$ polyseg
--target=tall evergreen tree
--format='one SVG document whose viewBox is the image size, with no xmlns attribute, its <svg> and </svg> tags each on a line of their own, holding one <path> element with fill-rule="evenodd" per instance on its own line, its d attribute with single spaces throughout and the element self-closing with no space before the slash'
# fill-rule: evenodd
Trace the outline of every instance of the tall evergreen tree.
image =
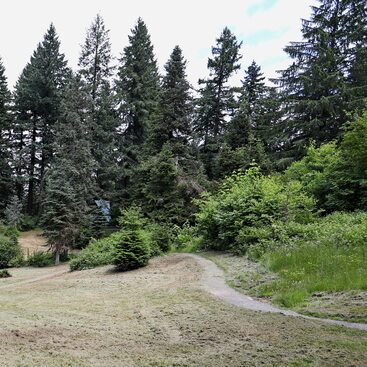
<svg viewBox="0 0 367 367">
<path fill-rule="evenodd" d="M 119 113 L 121 121 L 119 144 L 118 148 L 119 176 L 119 181 L 116 190 L 119 196 L 116 200 L 125 205 L 130 196 L 129 189 L 131 182 L 131 178 L 135 171 L 140 161 L 148 131 L 155 111 L 157 107 L 160 91 L 159 75 L 151 41 L 147 28 L 143 20 L 139 18 L 129 37 L 129 45 L 125 47 L 120 63 L 118 71 L 118 76 L 115 84 L 117 103 L 119 107 Z"/>
<path fill-rule="evenodd" d="M 48 171 L 46 177 L 46 187 L 42 211 L 42 223 L 48 243 L 55 253 L 56 257 L 56 263 L 58 263 L 60 254 L 63 249 L 67 249 L 74 245 L 84 227 L 90 225 L 90 207 L 93 203 L 95 186 L 93 176 L 94 162 L 91 151 L 90 132 L 90 122 L 87 112 L 91 102 L 81 83 L 76 79 L 71 81 L 64 98 L 61 108 L 59 120 L 56 127 L 56 145 L 55 159 L 52 166 Z"/>
<path fill-rule="evenodd" d="M 116 81 L 116 88 L 118 101 L 121 106 L 120 110 L 122 121 L 125 127 L 123 136 L 125 141 L 141 147 L 146 137 L 147 131 L 152 115 L 156 108 L 159 96 L 159 76 L 156 62 L 149 34 L 146 25 L 140 17 L 129 38 L 129 45 L 125 47 L 118 72 L 118 78 Z"/>
<path fill-rule="evenodd" d="M 27 187 L 27 212 L 31 214 L 36 213 L 36 192 L 39 188 L 44 176 L 45 169 L 51 164 L 53 157 L 53 148 L 56 122 L 59 116 L 59 111 L 62 95 L 62 91 L 65 86 L 70 75 L 70 71 L 67 67 L 64 55 L 60 51 L 60 45 L 55 28 L 52 23 L 42 41 L 38 46 L 30 61 L 23 71 L 16 85 L 15 98 L 15 108 L 17 116 L 15 130 L 17 134 L 15 144 L 18 148 L 15 158 L 26 164 L 17 168 L 19 174 L 26 172 L 28 178 Z"/>
<path fill-rule="evenodd" d="M 191 122 L 193 110 L 192 98 L 190 92 L 190 85 L 186 78 L 186 61 L 183 56 L 181 48 L 176 46 L 165 66 L 166 74 L 162 80 L 162 90 L 158 105 L 158 110 L 152 124 L 148 143 L 149 153 L 154 155 L 160 152 L 164 144 L 169 143 L 174 157 L 180 157 L 187 156 L 188 150 L 188 145 L 191 133 Z"/>
<path fill-rule="evenodd" d="M 203 142 L 202 150 L 204 163 L 209 177 L 212 176 L 211 170 L 211 166 L 214 155 L 219 149 L 221 136 L 225 130 L 225 126 L 229 115 L 231 115 L 235 106 L 234 95 L 234 88 L 228 85 L 228 80 L 240 67 L 239 60 L 242 58 L 239 52 L 241 44 L 231 32 L 228 28 L 225 28 L 220 36 L 216 41 L 216 46 L 212 47 L 212 53 L 213 57 L 208 59 L 208 68 L 210 72 L 209 79 L 198 81 L 205 86 L 200 91 L 201 95 L 197 102 L 197 116 L 195 126 L 196 130 Z"/>
<path fill-rule="evenodd" d="M 303 154 L 305 146 L 312 140 L 317 144 L 332 140 L 339 135 L 341 126 L 346 122 L 348 113 L 363 108 L 363 98 L 367 97 L 367 85 L 361 86 L 349 79 L 353 69 L 359 68 L 355 61 L 359 54 L 358 50 L 365 50 L 367 39 L 367 9 L 365 0 L 319 0 L 319 6 L 312 7 L 313 12 L 310 20 L 303 20 L 302 29 L 304 41 L 300 42 L 293 42 L 285 48 L 286 53 L 294 60 L 293 64 L 287 69 L 281 72 L 280 77 L 276 81 L 286 96 L 284 100 L 287 118 L 282 125 L 283 134 L 287 137 L 282 143 L 287 156 L 294 159 Z"/>
<path fill-rule="evenodd" d="M 79 61 L 79 73 L 93 102 L 90 107 L 92 138 L 93 142 L 92 149 L 93 156 L 97 164 L 95 174 L 99 190 L 99 195 L 105 198 L 110 198 L 114 185 L 116 170 L 116 159 L 115 159 L 117 139 L 117 119 L 115 115 L 113 103 L 114 103 L 110 82 L 113 71 L 111 63 L 112 58 L 111 53 L 111 46 L 109 36 L 109 32 L 106 28 L 102 17 L 98 14 L 89 29 L 84 43 Z"/>
<path fill-rule="evenodd" d="M 10 139 L 11 127 L 11 121 L 12 117 L 10 113 L 10 109 L 11 95 L 7 86 L 7 80 L 5 74 L 5 69 L 0 58 L 0 213 L 2 213 L 8 202 L 9 202 L 13 187 L 12 178 L 12 171 L 10 165 L 10 153 L 11 143 Z"/>
</svg>

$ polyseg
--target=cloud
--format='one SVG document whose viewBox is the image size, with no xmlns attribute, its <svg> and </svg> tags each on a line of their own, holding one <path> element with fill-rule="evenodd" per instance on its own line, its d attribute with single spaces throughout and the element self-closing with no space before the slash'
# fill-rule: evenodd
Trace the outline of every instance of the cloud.
<svg viewBox="0 0 367 367">
<path fill-rule="evenodd" d="M 271 40 L 278 39 L 284 35 L 289 29 L 289 27 L 283 27 L 283 28 L 275 30 L 267 29 L 262 29 L 256 32 L 246 35 L 240 34 L 239 37 L 244 43 L 246 45 L 256 46 L 265 41 Z"/>
<path fill-rule="evenodd" d="M 278 1 L 279 0 L 262 0 L 252 5 L 247 8 L 247 14 L 248 16 L 252 16 L 259 12 L 264 11 L 270 10 Z"/>
</svg>

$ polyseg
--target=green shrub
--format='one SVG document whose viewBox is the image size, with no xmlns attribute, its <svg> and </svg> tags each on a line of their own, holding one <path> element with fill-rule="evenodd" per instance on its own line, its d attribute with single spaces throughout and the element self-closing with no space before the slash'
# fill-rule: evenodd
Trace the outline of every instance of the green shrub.
<svg viewBox="0 0 367 367">
<path fill-rule="evenodd" d="M 11 275 L 8 270 L 4 269 L 5 270 L 0 270 L 0 278 L 4 278 L 11 277 Z"/>
<path fill-rule="evenodd" d="M 41 252 L 42 251 L 36 251 L 27 259 L 27 263 L 29 266 L 36 267 L 44 267 L 53 265 L 54 261 L 53 254 Z"/>
<path fill-rule="evenodd" d="M 150 244 L 151 249 L 158 249 L 158 252 L 169 252 L 171 249 L 172 244 L 171 237 L 172 235 L 170 230 L 168 226 L 163 224 L 155 224 L 149 227 L 149 228 L 151 232 L 151 238 L 150 236 L 151 246 Z"/>
<path fill-rule="evenodd" d="M 141 233 L 143 222 L 141 215 L 141 210 L 134 207 L 122 212 L 122 216 L 120 219 L 120 224 L 122 225 L 122 229 L 119 233 L 119 242 L 115 245 L 114 263 L 118 269 L 124 271 L 141 267 L 147 265 L 150 255 L 150 249 L 144 241 Z"/>
<path fill-rule="evenodd" d="M 8 237 L 16 241 L 19 235 L 19 233 L 18 229 L 14 226 L 4 226 L 2 234 L 3 232 L 4 236 Z"/>
<path fill-rule="evenodd" d="M 19 251 L 18 255 L 10 260 L 9 263 L 9 267 L 22 267 L 27 265 L 27 261 L 25 260 L 24 255 L 22 251 Z"/>
<path fill-rule="evenodd" d="M 12 260 L 18 257 L 21 251 L 17 241 L 11 238 L 0 236 L 0 268 L 3 268 L 8 267 L 11 261 Z"/>
<path fill-rule="evenodd" d="M 201 237 L 197 234 L 197 228 L 189 225 L 190 224 L 186 224 L 181 227 L 177 226 L 174 227 L 173 246 L 174 250 L 178 252 L 195 252 L 201 247 L 202 241 Z"/>
<path fill-rule="evenodd" d="M 26 214 L 22 214 L 24 215 L 21 215 L 19 223 L 19 229 L 22 231 L 28 231 L 37 228 L 38 223 L 39 219 L 37 216 L 33 216 Z"/>
<path fill-rule="evenodd" d="M 82 250 L 75 258 L 71 259 L 69 266 L 72 271 L 79 270 L 83 270 L 105 265 L 112 264 L 114 256 L 115 245 L 119 240 L 119 232 L 115 232 L 111 236 L 97 240 L 96 239 L 92 239 L 87 247 Z"/>
<path fill-rule="evenodd" d="M 301 184 L 295 181 L 284 182 L 280 175 L 268 176 L 261 175 L 258 168 L 254 167 L 244 172 L 240 171 L 228 178 L 216 195 L 205 194 L 202 200 L 198 202 L 200 210 L 197 217 L 199 235 L 203 235 L 204 247 L 219 250 L 227 250 L 237 253 L 245 253 L 249 246 L 257 242 L 259 237 L 267 236 L 269 230 L 265 228 L 277 222 L 286 222 L 307 223 L 313 220 L 315 213 L 315 201 L 304 193 Z"/>
</svg>

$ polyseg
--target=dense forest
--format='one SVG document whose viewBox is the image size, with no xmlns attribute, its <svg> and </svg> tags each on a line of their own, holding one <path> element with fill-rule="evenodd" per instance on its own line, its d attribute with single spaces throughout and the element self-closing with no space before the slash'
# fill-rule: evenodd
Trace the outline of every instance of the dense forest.
<svg viewBox="0 0 367 367">
<path fill-rule="evenodd" d="M 213 41 L 212 54 L 207 61 L 208 77 L 199 80 L 197 91 L 190 85 L 186 72 L 186 59 L 180 46 L 175 46 L 160 75 L 147 25 L 139 18 L 131 30 L 128 43 L 115 63 L 112 55 L 108 29 L 100 15 L 96 16 L 87 32 L 81 51 L 77 70 L 71 70 L 60 48 L 60 40 L 52 23 L 22 72 L 12 93 L 7 86 L 6 71 L 0 59 L 0 214 L 4 224 L 21 229 L 41 226 L 57 261 L 66 248 L 100 248 L 100 263 L 114 263 L 122 269 L 146 264 L 150 256 L 169 249 L 169 241 L 176 241 L 177 249 L 198 238 L 199 246 L 249 254 L 257 259 L 276 243 L 294 241 L 294 235 L 305 240 L 312 239 L 310 225 L 324 227 L 319 221 L 326 220 L 332 227 L 339 219 L 333 213 L 367 210 L 367 13 L 365 0 L 320 0 L 318 6 L 313 7 L 310 19 L 302 21 L 303 41 L 289 43 L 285 50 L 291 62 L 287 69 L 279 71 L 277 78 L 267 82 L 256 60 L 245 70 L 241 70 L 241 43 L 227 26 Z M 126 246 L 139 248 L 133 264 L 126 260 Z M 88 267 L 87 250 L 75 262 L 75 268 Z M 243 85 L 234 88 L 230 80 L 236 73 L 241 75 Z M 98 240 L 119 226 L 123 230 L 108 236 L 108 243 Z M 140 233 L 138 228 L 149 229 L 149 241 Z M 106 250 L 112 243 L 118 251 L 113 256 Z M 365 217 L 360 213 L 354 224 L 365 223 Z"/>
</svg>

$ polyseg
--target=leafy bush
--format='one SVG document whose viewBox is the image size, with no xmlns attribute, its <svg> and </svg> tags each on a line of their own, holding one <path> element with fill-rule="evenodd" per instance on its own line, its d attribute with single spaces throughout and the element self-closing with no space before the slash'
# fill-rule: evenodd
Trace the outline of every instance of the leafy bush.
<svg viewBox="0 0 367 367">
<path fill-rule="evenodd" d="M 17 228 L 14 226 L 5 226 L 3 229 L 2 234 L 3 232 L 4 236 L 8 237 L 14 240 L 15 241 L 17 241 L 18 235 L 19 237 L 19 232 Z"/>
<path fill-rule="evenodd" d="M 17 241 L 11 238 L 0 236 L 0 268 L 3 268 L 8 267 L 11 261 L 12 260 L 18 257 L 21 251 Z"/>
<path fill-rule="evenodd" d="M 219 250 L 227 250 L 237 253 L 245 253 L 250 245 L 257 242 L 256 238 L 266 236 L 269 231 L 266 227 L 278 222 L 286 222 L 307 223 L 313 220 L 315 213 L 315 200 L 305 194 L 300 183 L 296 181 L 284 182 L 279 175 L 269 176 L 262 176 L 257 167 L 253 167 L 245 172 L 239 171 L 227 179 L 216 195 L 205 194 L 202 200 L 198 202 L 200 210 L 197 216 L 199 234 L 203 235 L 204 247 Z"/>
<path fill-rule="evenodd" d="M 72 271 L 79 270 L 83 270 L 105 265 L 111 264 L 113 262 L 115 246 L 119 240 L 119 233 L 117 232 L 108 237 L 104 238 L 98 240 L 92 239 L 87 247 L 80 252 L 76 257 L 71 260 L 69 266 Z"/>
<path fill-rule="evenodd" d="M 0 278 L 4 278 L 11 277 L 11 275 L 8 270 L 4 269 L 5 270 L 0 270 Z"/>
<path fill-rule="evenodd" d="M 53 260 L 53 255 L 49 253 L 45 253 L 40 251 L 36 251 L 27 259 L 27 263 L 29 266 L 38 267 L 44 267 L 53 265 L 54 259 Z"/>
<path fill-rule="evenodd" d="M 147 265 L 150 255 L 150 249 L 144 241 L 141 234 L 141 231 L 143 223 L 141 215 L 141 209 L 133 207 L 122 212 L 122 216 L 119 223 L 122 225 L 122 229 L 119 233 L 119 241 L 116 245 L 116 248 L 114 256 L 114 263 L 118 269 L 123 271 L 138 268 Z"/>
<path fill-rule="evenodd" d="M 201 237 L 197 234 L 197 228 L 189 225 L 190 224 L 186 224 L 181 227 L 177 226 L 174 227 L 173 246 L 174 250 L 180 252 L 194 252 L 200 248 L 202 241 Z"/>
</svg>

